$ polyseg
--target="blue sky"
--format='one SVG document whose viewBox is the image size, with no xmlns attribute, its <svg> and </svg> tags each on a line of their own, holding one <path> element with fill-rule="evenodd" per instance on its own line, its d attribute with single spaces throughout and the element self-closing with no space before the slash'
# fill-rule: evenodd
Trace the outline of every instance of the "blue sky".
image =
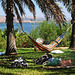
<svg viewBox="0 0 75 75">
<path fill-rule="evenodd" d="M 36 4 L 35 2 L 34 2 L 36 10 L 36 17 L 40 17 L 39 18 L 41 17 L 44 18 L 44 15 Z M 33 17 L 33 14 L 29 11 L 27 7 L 25 8 L 24 8 L 26 15 L 26 17 Z M 1 2 L 0 4 L 0 16 L 5 16 L 5 14 L 1 5 Z"/>
<path fill-rule="evenodd" d="M 34 0 L 33 1 L 35 5 L 36 11 L 36 18 L 44 18 L 44 15 L 41 11 L 38 6 L 34 1 Z M 59 4 L 63 9 L 62 10 L 67 19 L 71 19 L 71 14 L 67 12 L 67 11 L 64 6 L 60 3 Z M 24 8 L 24 9 L 26 13 L 26 17 L 32 17 L 33 19 L 33 14 L 27 9 L 29 8 Z M 0 5 L 0 16 L 5 16 L 5 14 L 2 7 L 1 6 L 1 2 Z"/>
</svg>

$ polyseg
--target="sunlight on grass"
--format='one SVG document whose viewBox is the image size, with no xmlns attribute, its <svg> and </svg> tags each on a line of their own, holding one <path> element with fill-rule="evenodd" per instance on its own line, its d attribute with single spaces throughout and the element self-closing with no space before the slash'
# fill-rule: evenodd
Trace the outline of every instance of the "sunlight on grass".
<svg viewBox="0 0 75 75">
<path fill-rule="evenodd" d="M 10 56 L 6 56 L 4 55 L 0 56 L 0 63 L 1 61 L 0 66 L 0 75 L 58 75 L 56 74 L 61 75 L 67 75 L 65 74 L 70 75 L 74 75 L 75 73 L 75 68 L 65 69 L 66 68 L 58 69 L 45 69 L 44 70 L 43 65 L 34 65 L 34 63 L 33 59 L 36 59 L 41 56 L 45 54 L 45 52 L 40 52 L 42 51 L 38 52 L 39 51 L 35 52 L 34 53 L 34 49 L 30 48 L 25 48 L 27 49 L 17 49 L 19 57 L 22 57 L 24 60 L 25 58 L 28 64 L 28 67 L 26 68 L 22 67 L 18 68 L 12 68 L 11 65 L 12 60 Z M 71 59 L 72 63 L 72 65 L 75 65 L 75 51 L 71 51 L 70 49 L 65 49 L 61 51 L 65 52 L 61 54 L 53 54 L 51 55 L 55 58 L 61 58 L 62 60 L 66 60 Z M 0 52 L 5 51 L 5 49 L 0 49 Z"/>
</svg>

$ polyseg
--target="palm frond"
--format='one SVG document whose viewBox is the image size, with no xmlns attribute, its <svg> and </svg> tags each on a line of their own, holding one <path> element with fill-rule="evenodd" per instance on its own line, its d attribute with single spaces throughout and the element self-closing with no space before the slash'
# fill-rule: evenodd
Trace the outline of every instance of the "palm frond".
<svg viewBox="0 0 75 75">
<path fill-rule="evenodd" d="M 1 4 L 5 13 L 6 13 L 6 4 L 6 0 L 5 1 L 3 0 L 2 0 Z"/>
<path fill-rule="evenodd" d="M 35 10 L 35 6 L 33 2 L 31 1 L 33 0 L 23 0 L 26 5 L 28 6 L 29 10 L 33 13 L 34 19 L 36 18 L 35 14 L 36 14 Z"/>
<path fill-rule="evenodd" d="M 25 14 L 22 6 L 23 6 L 19 0 L 14 0 L 14 1 L 17 5 L 21 14 L 21 15 Z"/>
<path fill-rule="evenodd" d="M 17 18 L 22 28 L 23 28 L 22 25 L 22 21 L 20 15 L 16 6 L 15 7 L 15 2 L 14 5 L 15 12 L 17 16 Z"/>
<path fill-rule="evenodd" d="M 58 1 L 62 2 L 69 12 L 71 12 L 72 8 L 71 6 L 72 2 L 72 0 L 56 0 L 54 1 Z"/>
<path fill-rule="evenodd" d="M 38 4 L 42 11 L 45 15 L 46 17 L 47 15 L 47 18 L 51 16 L 49 15 L 53 15 L 54 18 L 59 25 L 60 27 L 61 23 L 64 24 L 64 23 L 66 19 L 65 19 L 63 14 L 62 13 L 62 12 L 55 2 L 53 1 L 55 0 L 35 0 Z"/>
</svg>

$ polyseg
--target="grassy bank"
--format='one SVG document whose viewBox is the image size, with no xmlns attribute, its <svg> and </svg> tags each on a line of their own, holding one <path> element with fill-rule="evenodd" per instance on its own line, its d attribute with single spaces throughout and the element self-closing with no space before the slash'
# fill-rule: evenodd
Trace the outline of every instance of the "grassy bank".
<svg viewBox="0 0 75 75">
<path fill-rule="evenodd" d="M 9 55 L 9 57 L 4 55 L 2 56 L 0 56 L 0 75 L 58 75 L 56 74 L 61 75 L 75 75 L 75 68 L 65 69 L 66 68 L 58 69 L 45 69 L 41 67 L 44 65 L 34 65 L 33 59 L 36 59 L 42 55 L 43 55 L 46 53 L 44 52 L 39 51 L 41 52 L 36 51 L 38 52 L 33 52 L 35 51 L 31 48 L 26 48 L 24 49 L 17 49 L 19 57 L 23 57 L 22 58 L 27 60 L 28 66 L 28 68 L 22 68 L 24 67 L 18 68 L 12 68 L 11 65 L 12 60 L 11 59 Z M 62 60 L 66 60 L 71 59 L 72 63 L 72 65 L 75 65 L 75 51 L 72 51 L 68 49 L 61 50 L 65 53 L 61 54 L 53 54 L 51 55 L 55 58 L 62 58 Z M 5 51 L 5 49 L 0 49 L 0 53 L 2 51 Z"/>
</svg>

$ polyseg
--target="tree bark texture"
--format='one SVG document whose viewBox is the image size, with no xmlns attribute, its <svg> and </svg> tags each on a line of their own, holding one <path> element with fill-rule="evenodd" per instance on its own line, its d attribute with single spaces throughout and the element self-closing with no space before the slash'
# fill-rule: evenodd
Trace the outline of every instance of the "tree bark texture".
<svg viewBox="0 0 75 75">
<path fill-rule="evenodd" d="M 71 15 L 72 19 L 71 21 L 72 25 L 72 35 L 71 40 L 70 49 L 75 50 L 75 0 L 72 0 L 72 11 Z"/>
<path fill-rule="evenodd" d="M 17 53 L 15 40 L 14 33 L 13 18 L 13 5 L 12 0 L 7 0 L 7 6 L 6 13 L 6 17 L 7 29 L 7 42 L 6 55 L 8 55 L 13 52 L 16 52 Z"/>
</svg>

